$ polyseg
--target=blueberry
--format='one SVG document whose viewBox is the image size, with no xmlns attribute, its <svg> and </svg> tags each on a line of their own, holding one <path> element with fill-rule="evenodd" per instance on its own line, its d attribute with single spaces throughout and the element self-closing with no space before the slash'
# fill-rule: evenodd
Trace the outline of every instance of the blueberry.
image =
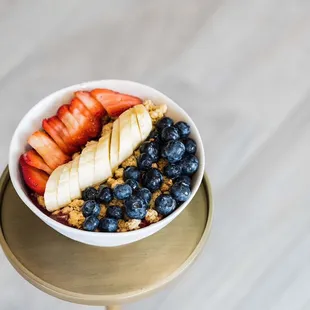
<svg viewBox="0 0 310 310">
<path fill-rule="evenodd" d="M 163 182 L 163 177 L 161 173 L 158 169 L 154 168 L 152 168 L 145 172 L 142 178 L 142 180 L 143 186 L 147 187 L 151 192 L 154 192 L 160 188 Z"/>
<path fill-rule="evenodd" d="M 168 177 L 173 179 L 180 176 L 182 172 L 182 166 L 179 164 L 168 164 L 164 169 L 164 175 Z"/>
<path fill-rule="evenodd" d="M 185 138 L 189 136 L 190 132 L 190 127 L 186 122 L 180 121 L 175 124 L 175 126 L 178 130 L 181 138 Z"/>
<path fill-rule="evenodd" d="M 172 140 L 177 140 L 181 137 L 180 136 L 179 132 L 177 128 L 173 126 L 169 126 L 171 127 L 166 127 L 162 130 L 161 135 L 161 139 L 164 143 L 165 142 Z"/>
<path fill-rule="evenodd" d="M 145 204 L 149 204 L 151 200 L 152 196 L 152 195 L 149 189 L 147 188 L 141 188 L 137 191 L 136 196 L 142 199 L 147 203 Z"/>
<path fill-rule="evenodd" d="M 182 173 L 186 175 L 191 175 L 195 173 L 198 169 L 199 165 L 199 161 L 198 158 L 194 155 L 187 155 L 182 161 Z"/>
<path fill-rule="evenodd" d="M 190 190 L 189 186 L 188 186 L 181 182 L 174 183 L 171 189 L 171 194 L 173 198 L 179 202 L 183 202 L 187 200 L 191 194 L 191 190 Z"/>
<path fill-rule="evenodd" d="M 163 194 L 159 196 L 158 196 L 155 201 L 155 210 L 160 214 L 164 216 L 166 216 L 170 214 L 176 209 L 177 205 L 176 201 L 173 199 L 171 195 L 167 194 Z"/>
<path fill-rule="evenodd" d="M 185 148 L 184 144 L 180 141 L 168 141 L 164 146 L 161 153 L 162 157 L 167 159 L 170 163 L 175 163 L 181 160 L 185 152 Z"/>
<path fill-rule="evenodd" d="M 146 204 L 142 199 L 138 197 L 133 195 L 125 201 L 125 211 L 128 218 L 135 219 L 143 219 L 146 215 L 147 211 Z"/>
<path fill-rule="evenodd" d="M 113 218 L 111 218 L 105 217 L 107 218 L 102 218 L 99 223 L 99 227 L 98 227 L 100 231 L 105 232 L 116 232 L 118 228 L 118 220 Z"/>
<path fill-rule="evenodd" d="M 118 184 L 114 189 L 114 197 L 117 199 L 122 200 L 126 199 L 132 195 L 132 189 L 130 185 L 126 184 Z"/>
<path fill-rule="evenodd" d="M 159 158 L 159 152 L 160 152 L 159 148 L 159 144 L 157 142 L 151 141 L 153 142 L 145 142 L 141 145 L 140 150 L 141 153 L 143 153 L 147 154 L 151 158 L 153 162 L 157 162 Z"/>
<path fill-rule="evenodd" d="M 96 199 L 99 203 L 107 203 L 111 202 L 113 198 L 113 194 L 111 189 L 108 187 L 104 186 L 100 186 Z"/>
<path fill-rule="evenodd" d="M 157 129 L 154 129 L 154 131 L 153 129 L 147 139 L 148 140 L 152 139 L 157 140 L 159 139 L 159 133 Z"/>
<path fill-rule="evenodd" d="M 163 128 L 172 126 L 173 125 L 173 121 L 172 119 L 168 117 L 166 117 L 162 118 L 162 119 L 158 121 L 156 125 L 157 129 L 161 131 Z"/>
<path fill-rule="evenodd" d="M 138 181 L 137 181 L 133 179 L 128 179 L 126 182 L 126 184 L 130 185 L 130 186 L 132 189 L 132 191 L 136 191 L 139 187 L 139 185 Z"/>
<path fill-rule="evenodd" d="M 191 187 L 191 178 L 188 176 L 184 175 L 182 176 L 181 176 L 175 179 L 175 183 L 180 182 L 189 187 Z"/>
<path fill-rule="evenodd" d="M 94 200 L 89 200 L 85 202 L 82 208 L 82 212 L 85 218 L 91 215 L 98 216 L 100 212 L 101 208 L 99 203 Z"/>
<path fill-rule="evenodd" d="M 112 205 L 107 208 L 106 216 L 110 218 L 113 218 L 119 220 L 123 218 L 123 208 L 119 206 L 116 206 Z"/>
<path fill-rule="evenodd" d="M 124 171 L 124 176 L 125 180 L 129 179 L 133 179 L 139 181 L 140 177 L 140 172 L 138 168 L 133 166 L 128 166 L 130 167 L 126 167 Z"/>
<path fill-rule="evenodd" d="M 140 170 L 147 170 L 151 168 L 153 162 L 152 158 L 148 155 L 144 153 L 140 155 L 138 161 L 138 166 Z"/>
<path fill-rule="evenodd" d="M 186 153 L 191 154 L 195 154 L 197 149 L 197 147 L 196 143 L 193 139 L 189 138 L 183 140 L 183 144 L 185 145 L 185 149 Z"/>
<path fill-rule="evenodd" d="M 89 231 L 95 231 L 97 228 L 99 224 L 99 220 L 96 216 L 90 215 L 92 216 L 87 217 L 84 222 L 83 227 L 84 230 Z"/>
<path fill-rule="evenodd" d="M 97 191 L 96 189 L 92 187 L 89 187 L 85 189 L 82 194 L 82 197 L 84 201 L 91 200 L 95 200 L 97 195 Z"/>
</svg>

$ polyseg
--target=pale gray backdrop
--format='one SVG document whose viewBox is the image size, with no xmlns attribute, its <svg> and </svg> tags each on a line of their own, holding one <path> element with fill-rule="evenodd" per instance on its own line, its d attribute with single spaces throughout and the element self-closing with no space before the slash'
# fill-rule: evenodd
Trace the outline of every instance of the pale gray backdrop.
<svg viewBox="0 0 310 310">
<path fill-rule="evenodd" d="M 201 309 L 220 310 L 310 310 L 309 282 L 310 276 L 310 192 L 309 188 L 310 160 L 310 0 L 158 0 L 94 1 L 71 0 L 0 0 L 0 129 L 1 135 L 0 170 L 6 167 L 9 142 L 15 127 L 25 112 L 44 96 L 60 88 L 83 81 L 108 78 L 130 79 L 148 84 L 162 90 L 187 110 L 200 128 L 205 145 L 207 169 L 213 185 L 216 210 L 212 234 L 200 258 L 182 280 L 165 290 L 147 299 L 124 307 L 128 310 L 176 309 L 181 310 Z M 60 310 L 75 309 L 84 310 L 93 308 L 66 303 L 44 294 L 23 280 L 8 263 L 4 255 L 0 251 L 0 309 Z"/>
</svg>

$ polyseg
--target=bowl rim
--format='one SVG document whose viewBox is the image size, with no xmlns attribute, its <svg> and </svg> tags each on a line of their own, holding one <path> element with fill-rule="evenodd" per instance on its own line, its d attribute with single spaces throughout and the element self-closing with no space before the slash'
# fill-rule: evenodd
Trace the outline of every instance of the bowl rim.
<svg viewBox="0 0 310 310">
<path fill-rule="evenodd" d="M 132 236 L 141 234 L 141 231 L 145 232 L 146 236 L 148 236 L 147 232 L 158 231 L 167 224 L 168 224 L 182 212 L 193 198 L 202 182 L 205 171 L 205 154 L 202 139 L 199 131 L 195 123 L 185 110 L 169 97 L 153 87 L 137 82 L 129 80 L 111 79 L 103 79 L 99 80 L 95 80 L 74 84 L 55 91 L 39 100 L 22 118 L 19 122 L 12 137 L 9 149 L 9 172 L 12 183 L 18 195 L 26 206 L 42 220 L 46 223 L 52 223 L 51 225 L 56 227 L 70 235 L 74 234 L 76 239 L 80 236 L 102 236 L 114 238 L 120 238 L 126 236 Z M 111 83 L 122 83 L 138 87 L 141 87 L 148 91 L 158 94 L 168 100 L 172 105 L 177 107 L 191 122 L 190 126 L 195 130 L 197 134 L 196 143 L 199 145 L 201 153 L 200 166 L 200 176 L 199 176 L 188 200 L 182 203 L 183 204 L 170 214 L 158 222 L 136 230 L 124 232 L 92 232 L 79 229 L 65 225 L 53 219 L 40 210 L 32 201 L 30 206 L 26 203 L 25 198 L 31 201 L 29 197 L 22 191 L 20 182 L 13 175 L 12 171 L 14 164 L 13 157 L 11 156 L 13 148 L 14 142 L 16 140 L 21 127 L 25 119 L 35 110 L 40 106 L 44 106 L 50 97 L 56 97 L 57 94 L 64 93 L 76 87 L 83 89 L 87 87 L 91 87 L 91 84 L 100 83 L 100 82 Z"/>
</svg>

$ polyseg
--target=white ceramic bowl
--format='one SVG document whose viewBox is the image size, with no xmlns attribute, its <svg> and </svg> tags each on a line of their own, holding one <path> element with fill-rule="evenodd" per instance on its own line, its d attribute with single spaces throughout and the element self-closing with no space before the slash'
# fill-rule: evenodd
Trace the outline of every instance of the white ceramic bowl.
<svg viewBox="0 0 310 310">
<path fill-rule="evenodd" d="M 203 177 L 205 164 L 205 159 L 203 145 L 200 135 L 194 123 L 185 111 L 169 98 L 155 89 L 135 82 L 119 80 L 103 80 L 99 81 L 93 81 L 75 85 L 57 91 L 46 97 L 34 106 L 24 117 L 19 124 L 12 138 L 9 154 L 9 166 L 10 176 L 14 187 L 19 196 L 32 212 L 48 225 L 60 233 L 72 239 L 86 244 L 105 247 L 118 246 L 138 241 L 155 233 L 167 225 L 181 213 L 192 199 L 200 186 Z M 176 121 L 184 120 L 191 126 L 191 137 L 197 142 L 197 156 L 200 162 L 199 170 L 195 175 L 193 179 L 192 192 L 191 197 L 174 212 L 170 215 L 157 223 L 151 225 L 136 231 L 117 233 L 109 233 L 89 232 L 69 227 L 58 222 L 52 219 L 39 210 L 32 202 L 27 193 L 19 168 L 19 158 L 29 147 L 27 144 L 28 137 L 35 131 L 41 128 L 42 120 L 55 114 L 57 110 L 60 106 L 69 102 L 74 92 L 81 89 L 90 90 L 96 88 L 106 88 L 140 97 L 142 99 L 151 99 L 155 104 L 164 103 L 168 106 L 167 116 L 169 116 Z"/>
</svg>

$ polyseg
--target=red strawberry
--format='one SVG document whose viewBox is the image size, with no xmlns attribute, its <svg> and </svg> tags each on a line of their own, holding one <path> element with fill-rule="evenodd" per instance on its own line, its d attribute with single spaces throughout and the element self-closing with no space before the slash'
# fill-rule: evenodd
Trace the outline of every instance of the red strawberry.
<svg viewBox="0 0 310 310">
<path fill-rule="evenodd" d="M 48 174 L 50 174 L 52 173 L 52 169 L 46 164 L 41 156 L 34 150 L 31 150 L 22 155 L 23 160 L 30 166 L 44 171 Z"/>
<path fill-rule="evenodd" d="M 66 154 L 70 155 L 78 151 L 78 149 L 74 144 L 73 140 L 72 140 L 68 131 L 64 124 L 61 122 L 57 116 L 56 116 L 51 117 L 51 118 L 43 120 L 43 121 L 42 125 L 44 129 L 53 139 L 61 149 Z"/>
<path fill-rule="evenodd" d="M 75 117 L 79 124 L 81 129 L 87 133 L 89 138 L 93 138 L 97 137 L 100 132 L 101 128 L 101 121 L 98 117 L 94 117 L 90 112 L 79 99 L 75 98 L 71 101 L 71 103 L 69 109 L 73 116 Z"/>
<path fill-rule="evenodd" d="M 65 154 L 58 146 L 45 132 L 38 131 L 34 133 L 29 137 L 28 142 L 42 157 L 48 166 L 53 170 L 57 168 L 59 166 L 69 161 L 70 157 Z"/>
<path fill-rule="evenodd" d="M 74 144 L 78 146 L 82 146 L 86 144 L 89 138 L 86 132 L 81 129 L 81 127 L 77 120 L 75 118 L 70 111 L 69 107 L 71 107 L 68 105 L 64 105 L 59 108 L 57 114 L 59 118 L 64 124 L 68 130 L 70 136 Z"/>
<path fill-rule="evenodd" d="M 47 181 L 49 177 L 48 174 L 27 164 L 24 158 L 24 156 L 20 156 L 20 164 L 23 176 L 23 178 L 28 187 L 38 194 L 40 195 L 44 195 L 45 190 Z"/>
<path fill-rule="evenodd" d="M 110 116 L 118 116 L 129 108 L 139 104 L 142 104 L 142 100 L 140 98 L 116 92 L 111 90 L 105 89 L 93 89 L 95 90 L 91 91 L 91 95 L 99 101 L 103 106 Z"/>
<path fill-rule="evenodd" d="M 75 92 L 76 97 L 82 102 L 93 115 L 97 117 L 101 117 L 105 115 L 107 113 L 106 112 L 101 103 L 98 102 L 95 98 L 91 96 L 90 92 L 86 91 L 79 91 Z"/>
</svg>

